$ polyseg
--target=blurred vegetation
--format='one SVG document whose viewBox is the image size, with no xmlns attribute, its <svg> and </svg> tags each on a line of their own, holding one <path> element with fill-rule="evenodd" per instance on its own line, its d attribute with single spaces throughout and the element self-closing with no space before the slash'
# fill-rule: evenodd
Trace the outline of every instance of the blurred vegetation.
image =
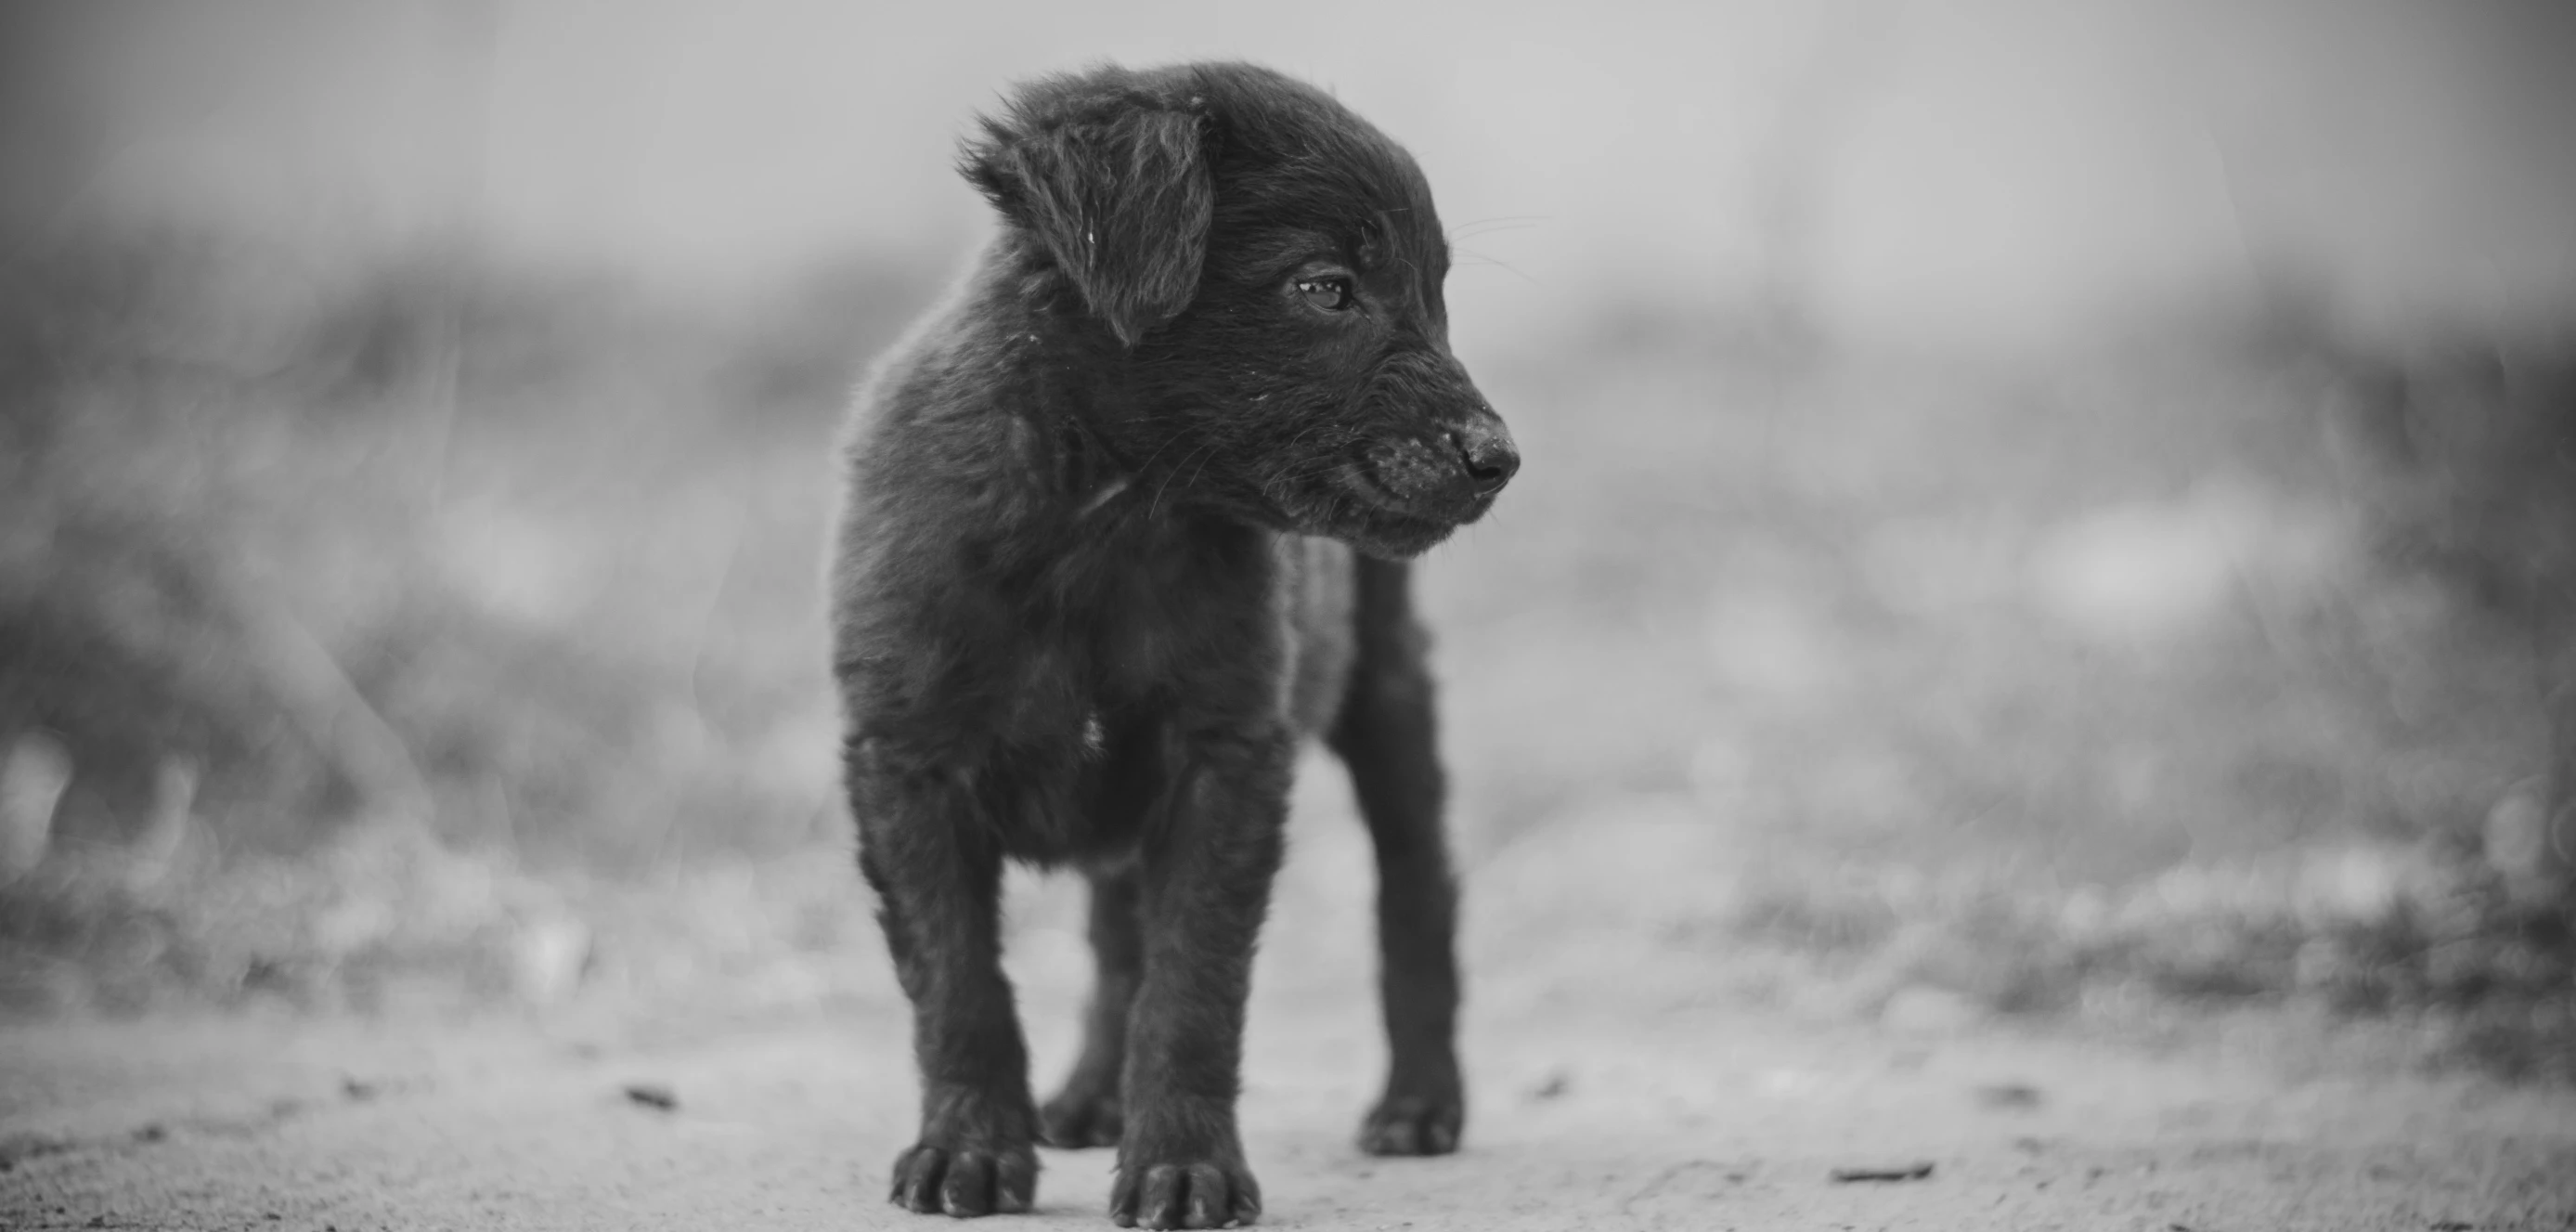
<svg viewBox="0 0 2576 1232">
<path fill-rule="evenodd" d="M 2530 840 L 2544 825 L 2545 738 L 2528 633 L 2456 560 L 2544 561 L 2526 519 L 2468 517 L 2428 492 L 2519 510 L 2515 472 L 2429 470 L 2371 444 L 2373 415 L 2493 416 L 2566 399 L 2566 354 L 2535 342 L 2537 404 L 2477 393 L 2452 351 L 2331 346 L 2306 318 L 2238 313 L 2013 368 L 1834 351 L 1831 341 L 1643 305 L 1538 348 L 1471 360 L 1531 459 L 1503 508 L 1427 565 L 1471 893 L 1553 922 L 1616 909 L 1623 943 L 1681 956 L 1721 988 L 1757 954 L 1783 954 L 1867 1013 L 2073 1013 L 2134 1003 L 2289 1002 L 2429 1026 L 2427 1056 L 2576 1075 L 2576 990 L 2565 897 Z M 764 295 L 712 301 L 447 246 L 321 273 L 202 235 L 29 252 L 0 285 L 0 838 L 0 994 L 18 1009 L 123 1008 L 267 994 L 365 1007 L 416 985 L 547 1000 L 610 978 L 653 987 L 753 969 L 808 992 L 872 936 L 845 865 L 817 596 L 833 420 L 856 367 L 928 299 L 937 270 L 852 258 Z"/>
<path fill-rule="evenodd" d="M 7 446 L 0 458 L 0 739 L 13 861 L 0 912 L 11 1001 L 151 1000 L 165 984 L 226 995 L 354 950 L 420 948 L 403 899 L 463 870 L 456 854 L 528 882 L 565 870 L 632 876 L 706 849 L 747 857 L 810 850 L 825 819 L 832 736 L 813 593 L 831 426 L 861 353 L 883 342 L 925 290 L 920 272 L 857 259 L 823 268 L 769 299 L 671 310 L 615 280 L 508 272 L 478 252 L 429 248 L 338 276 L 300 277 L 288 254 L 246 250 L 197 234 L 28 253 L 3 288 Z M 327 855 L 376 870 L 355 886 L 297 872 Z M 261 919 L 198 920 L 189 911 L 216 899 Z"/>
<path fill-rule="evenodd" d="M 1450 692 L 1474 695 L 1452 711 L 1508 751 L 1462 776 L 1505 793 L 1472 814 L 1504 818 L 1499 860 L 1530 841 L 1544 867 L 1587 867 L 1583 838 L 1537 828 L 1646 810 L 1716 837 L 1590 875 L 1634 895 L 1648 881 L 1682 882 L 1669 911 L 1637 924 L 1711 956 L 1757 941 L 1820 959 L 1799 977 L 1841 986 L 1862 1010 L 1904 1018 L 1941 1003 L 1979 1014 L 2288 1001 L 2426 1027 L 2424 1053 L 2517 1071 L 2576 1075 L 2576 991 L 2564 866 L 2546 849 L 2548 744 L 2534 626 L 2514 594 L 2564 582 L 2568 442 L 2576 433 L 2576 356 L 2559 337 L 2330 344 L 2323 321 L 2272 308 L 2200 317 L 2017 367 L 1732 346 L 1727 322 L 1622 330 L 1584 363 L 1513 373 L 1499 403 L 1549 408 L 1523 435 L 1532 464 L 1492 535 L 1518 567 L 1472 578 L 1451 572 Z M 2421 448 L 2386 449 L 2389 417 Z"/>
</svg>

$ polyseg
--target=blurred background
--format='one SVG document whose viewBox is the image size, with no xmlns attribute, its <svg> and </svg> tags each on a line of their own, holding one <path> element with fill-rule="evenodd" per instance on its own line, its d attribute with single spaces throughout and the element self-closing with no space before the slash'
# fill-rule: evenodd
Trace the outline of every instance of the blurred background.
<svg viewBox="0 0 2576 1232">
<path fill-rule="evenodd" d="M 2576 552 L 2576 10 L 2556 3 L 1726 1 L 1701 5 L 1086 4 L 53 2 L 0 8 L 0 1003 L 17 1015 L 114 1014 L 271 1000 L 356 1013 L 728 990 L 747 1003 L 894 1004 L 838 800 L 818 588 L 834 422 L 851 381 L 991 230 L 986 209 L 950 169 L 954 140 L 1012 79 L 1100 60 L 1251 57 L 1325 85 L 1416 153 L 1461 254 L 1449 285 L 1456 348 L 1518 434 L 1528 465 L 1496 513 L 1425 562 L 1486 1022 L 1565 993 L 1568 966 L 1652 974 L 1655 994 L 1941 1026 L 2033 1015 L 2117 1024 L 2257 1005 L 2390 1029 L 2425 1063 L 2576 1073 L 2565 820 L 2552 832 L 2550 699 L 2576 725 L 2576 622 L 2559 616 Z M 1263 987 L 1321 980 L 1366 996 L 1366 855 L 1336 773 L 1310 763 Z M 1033 881 L 1013 886 L 1013 967 L 1029 986 L 1080 988 L 1079 904 Z"/>
</svg>

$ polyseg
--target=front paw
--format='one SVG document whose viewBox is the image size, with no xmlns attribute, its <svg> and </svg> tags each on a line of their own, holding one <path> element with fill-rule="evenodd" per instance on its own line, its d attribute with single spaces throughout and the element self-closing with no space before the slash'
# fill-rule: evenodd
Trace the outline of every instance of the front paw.
<svg viewBox="0 0 2576 1232">
<path fill-rule="evenodd" d="M 1247 1167 L 1238 1159 L 1200 1159 L 1183 1162 L 1121 1163 L 1112 1191 L 1109 1216 L 1119 1226 L 1155 1229 L 1236 1227 L 1254 1222 L 1262 1210 L 1258 1185 Z"/>
<path fill-rule="evenodd" d="M 1120 1142 L 1124 1121 L 1120 1097 L 1115 1089 L 1094 1090 L 1078 1083 L 1069 1083 L 1067 1087 L 1045 1104 L 1040 1113 L 1043 1140 L 1050 1146 L 1067 1149 L 1114 1146 Z"/>
<path fill-rule="evenodd" d="M 944 1146 L 925 1141 L 906 1149 L 894 1163 L 890 1201 L 917 1213 L 970 1217 L 996 1213 L 1020 1213 L 1031 1209 L 1038 1167 L 1033 1150 L 1026 1143 L 1013 1146 Z"/>
<path fill-rule="evenodd" d="M 1463 1099 L 1454 1087 L 1446 1091 L 1421 1094 L 1389 1093 L 1365 1118 L 1357 1141 L 1361 1150 L 1371 1155 L 1386 1156 L 1441 1155 L 1456 1150 L 1463 1122 Z"/>
</svg>

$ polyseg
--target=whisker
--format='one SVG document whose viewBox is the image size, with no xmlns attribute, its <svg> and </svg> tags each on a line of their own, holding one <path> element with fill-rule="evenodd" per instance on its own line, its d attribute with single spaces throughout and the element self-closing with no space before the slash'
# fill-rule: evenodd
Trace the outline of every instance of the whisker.
<svg viewBox="0 0 2576 1232">
<path fill-rule="evenodd" d="M 1185 490 L 1194 483 L 1198 475 L 1203 474 L 1207 463 L 1212 460 L 1216 451 L 1214 441 L 1205 451 L 1206 456 L 1199 461 L 1198 471 L 1194 472 L 1190 484 L 1184 484 Z"/>
<path fill-rule="evenodd" d="M 1148 518 L 1158 515 L 1163 496 L 1180 471 L 1188 466 L 1192 458 L 1198 457 L 1203 452 L 1212 455 L 1216 445 L 1211 442 L 1193 449 L 1191 453 L 1184 456 L 1166 477 L 1157 489 L 1154 501 L 1149 504 Z"/>
<path fill-rule="evenodd" d="M 1152 463 L 1173 443 L 1181 439 L 1182 433 L 1174 430 L 1136 467 L 1137 477 L 1141 478 L 1149 470 Z"/>
<path fill-rule="evenodd" d="M 1471 263 L 1499 268 L 1521 279 L 1534 287 L 1543 287 L 1541 283 L 1509 263 L 1480 252 L 1463 248 L 1458 251 L 1473 259 Z"/>
<path fill-rule="evenodd" d="M 1555 221 L 1552 216 L 1540 215 L 1518 215 L 1514 216 L 1497 216 L 1466 222 L 1450 229 L 1447 236 L 1454 242 L 1459 239 L 1502 230 L 1526 229 L 1547 222 Z"/>
</svg>

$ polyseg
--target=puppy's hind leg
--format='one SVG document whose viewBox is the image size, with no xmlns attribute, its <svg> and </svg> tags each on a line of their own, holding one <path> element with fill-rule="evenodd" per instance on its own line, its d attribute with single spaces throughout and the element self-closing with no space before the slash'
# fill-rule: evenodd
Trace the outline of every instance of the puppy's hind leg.
<svg viewBox="0 0 2576 1232">
<path fill-rule="evenodd" d="M 1454 953 L 1456 895 L 1442 823 L 1444 780 L 1437 754 L 1433 693 L 1423 635 L 1410 612 L 1407 565 L 1363 557 L 1358 563 L 1358 651 L 1349 690 L 1328 741 L 1350 770 L 1359 806 L 1371 833 L 1379 872 L 1377 908 L 1381 954 L 1381 997 L 1392 1062 L 1384 1095 L 1364 1120 L 1358 1143 L 1368 1153 L 1382 1155 L 1445 1154 L 1455 1149 L 1463 1126 L 1464 1094 L 1454 1039 L 1460 984 Z"/>
<path fill-rule="evenodd" d="M 900 981 L 914 1009 L 914 1050 L 921 1084 L 922 1114 L 918 1141 L 899 1155 L 892 1169 L 890 1200 L 915 1212 L 966 1216 L 1027 1211 L 1034 1198 L 1037 1164 L 1033 1147 L 1037 1125 L 1028 1085 L 1025 1045 L 999 958 L 1000 856 L 969 821 L 963 788 L 935 772 L 909 771 L 886 765 L 870 744 L 855 748 L 850 772 L 851 799 L 860 824 L 860 867 L 880 900 L 880 919 Z"/>
<path fill-rule="evenodd" d="M 1040 1110 L 1045 1141 L 1059 1148 L 1117 1146 L 1123 1129 L 1120 1090 L 1130 1008 L 1142 978 L 1143 963 L 1138 872 L 1132 864 L 1114 869 L 1090 872 L 1089 938 L 1095 957 L 1095 985 L 1085 1022 L 1081 1052 L 1061 1090 Z"/>
</svg>

